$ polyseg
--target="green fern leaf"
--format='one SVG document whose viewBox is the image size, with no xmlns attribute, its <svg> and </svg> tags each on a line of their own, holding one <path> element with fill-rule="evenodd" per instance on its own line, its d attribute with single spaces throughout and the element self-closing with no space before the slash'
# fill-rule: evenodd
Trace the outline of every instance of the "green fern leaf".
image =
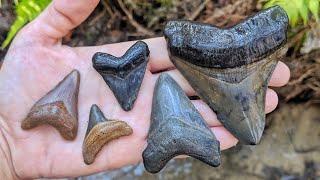
<svg viewBox="0 0 320 180">
<path fill-rule="evenodd" d="M 319 0 L 309 0 L 308 7 L 311 12 L 315 18 L 317 22 L 318 20 L 319 22 Z"/>
<path fill-rule="evenodd" d="M 295 4 L 297 9 L 298 9 L 299 14 L 303 21 L 303 24 L 306 25 L 308 21 L 308 12 L 309 14 L 307 4 L 306 5 L 305 0 L 295 0 Z"/>
<path fill-rule="evenodd" d="M 314 16 L 314 17 L 318 22 L 319 18 L 319 6 L 320 0 L 269 0 L 264 4 L 264 8 L 268 8 L 277 5 L 281 6 L 287 13 L 290 21 L 290 26 L 293 27 L 297 26 L 301 20 L 305 26 L 307 24 L 310 18 L 310 15 Z"/>
<path fill-rule="evenodd" d="M 11 26 L 6 38 L 4 42 L 2 43 L 1 48 L 3 49 L 7 47 L 10 43 L 16 34 L 23 26 L 37 17 L 47 6 L 51 1 L 52 0 L 17 0 L 16 2 L 15 0 L 16 7 L 16 11 L 15 9 L 16 15 L 16 19 Z"/>
</svg>

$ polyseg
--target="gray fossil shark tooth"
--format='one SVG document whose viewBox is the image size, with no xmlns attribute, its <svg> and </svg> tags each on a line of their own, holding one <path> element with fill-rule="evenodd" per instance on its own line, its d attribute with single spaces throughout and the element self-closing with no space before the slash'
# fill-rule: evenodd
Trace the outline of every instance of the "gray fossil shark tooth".
<svg viewBox="0 0 320 180">
<path fill-rule="evenodd" d="M 59 131 L 62 136 L 67 140 L 74 140 L 77 134 L 78 124 L 78 96 L 80 80 L 80 73 L 76 70 L 74 70 L 64 78 L 57 86 L 38 101 L 34 105 L 27 116 L 22 122 L 21 127 L 26 130 L 34 128 L 40 125 L 47 124 L 51 125 Z"/>
<path fill-rule="evenodd" d="M 124 121 L 107 119 L 105 117 L 97 105 L 92 105 L 90 112 L 88 128 L 85 137 L 83 145 L 83 154 L 84 162 L 88 165 L 93 163 L 97 155 L 106 144 L 111 141 L 119 138 L 123 136 L 127 136 L 132 134 L 133 132 L 132 128 Z"/>
<path fill-rule="evenodd" d="M 146 43 L 142 41 L 138 41 L 121 57 L 116 57 L 109 54 L 98 52 L 93 57 L 93 66 L 100 74 L 113 92 L 118 101 L 123 109 L 127 111 L 131 110 L 137 97 L 141 84 L 143 80 L 146 68 L 149 58 L 149 51 L 148 47 Z"/>
<path fill-rule="evenodd" d="M 104 122 L 108 120 L 105 117 L 103 113 L 100 109 L 96 104 L 93 104 L 91 107 L 89 117 L 88 128 L 87 126 L 86 136 L 87 136 L 93 127 L 98 124 Z"/>
<path fill-rule="evenodd" d="M 220 144 L 200 114 L 196 109 L 178 84 L 167 74 L 162 74 L 157 81 L 154 92 L 152 107 L 151 123 L 147 139 L 148 144 L 143 153 L 143 160 L 146 170 L 152 173 L 157 173 L 164 167 L 169 160 L 178 155 L 188 155 L 202 161 L 211 166 L 215 167 L 220 165 Z"/>
<path fill-rule="evenodd" d="M 197 23 L 189 21 L 170 21 L 166 26 L 164 32 L 167 42 L 170 58 L 177 68 L 188 81 L 198 94 L 217 114 L 218 118 L 226 128 L 242 142 L 248 144 L 256 144 L 260 141 L 265 125 L 265 99 L 266 91 L 270 77 L 276 65 L 278 60 L 285 52 L 286 35 L 288 24 L 288 18 L 284 10 L 279 5 L 260 12 L 254 16 L 250 17 L 237 25 L 227 29 L 222 29 L 206 24 Z"/>
</svg>

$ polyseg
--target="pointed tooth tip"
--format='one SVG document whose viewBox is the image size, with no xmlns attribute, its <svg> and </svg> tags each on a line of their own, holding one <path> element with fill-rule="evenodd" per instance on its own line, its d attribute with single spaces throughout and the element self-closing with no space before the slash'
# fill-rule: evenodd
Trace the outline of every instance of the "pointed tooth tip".
<svg viewBox="0 0 320 180">
<path fill-rule="evenodd" d="M 125 136 L 131 135 L 133 133 L 133 129 L 131 127 L 127 122 L 120 120 L 115 120 L 119 122 L 120 122 L 124 133 L 122 134 Z"/>
<path fill-rule="evenodd" d="M 249 140 L 248 140 L 246 144 L 251 145 L 258 145 L 260 141 L 260 139 L 251 139 Z"/>
<path fill-rule="evenodd" d="M 101 111 L 98 105 L 96 104 L 92 104 L 90 109 L 90 113 L 91 112 Z"/>
<path fill-rule="evenodd" d="M 209 161 L 208 164 L 209 165 L 215 167 L 217 167 L 221 165 L 221 159 L 213 159 Z"/>
<path fill-rule="evenodd" d="M 77 87 L 78 90 L 78 87 L 76 86 L 79 86 L 80 80 L 80 72 L 77 70 L 75 69 L 73 70 L 65 77 L 63 81 L 60 82 L 63 83 L 68 83 L 73 82 L 71 83 L 75 86 L 72 87 Z"/>
<path fill-rule="evenodd" d="M 21 128 L 25 130 L 31 129 L 31 126 L 29 122 L 30 121 L 28 117 L 22 121 L 21 124 Z"/>
<path fill-rule="evenodd" d="M 157 167 L 152 165 L 152 163 L 148 163 L 152 161 L 150 159 L 149 161 L 146 157 L 146 153 L 147 154 L 146 150 L 144 150 L 142 155 L 143 157 L 143 164 L 145 168 L 146 171 L 153 174 L 160 172 L 164 167 Z"/>
<path fill-rule="evenodd" d="M 251 134 L 247 137 L 244 137 L 239 140 L 241 141 L 242 139 L 242 142 L 248 145 L 258 145 L 260 142 L 263 132 L 264 131 L 260 131 L 262 132 L 257 135 L 259 136 Z"/>
<path fill-rule="evenodd" d="M 80 72 L 76 69 L 73 69 L 70 74 L 76 77 L 79 76 L 80 76 Z"/>
<path fill-rule="evenodd" d="M 94 104 L 91 106 L 91 110 L 89 111 L 96 111 L 100 110 L 98 106 L 99 105 Z"/>
<path fill-rule="evenodd" d="M 161 87 L 165 86 L 169 86 L 170 88 L 174 88 L 176 89 L 175 83 L 176 84 L 175 80 L 167 73 L 161 73 L 161 74 L 157 80 L 156 85 L 155 91 L 156 90 L 161 89 Z M 172 85 L 173 84 L 175 85 Z"/>
<path fill-rule="evenodd" d="M 104 115 L 104 114 L 101 110 L 98 105 L 94 104 L 91 106 L 90 113 L 89 121 L 94 121 L 95 123 L 95 124 L 99 122 L 102 122 L 107 120 Z"/>
<path fill-rule="evenodd" d="M 121 104 L 123 103 L 120 104 L 123 110 L 126 111 L 130 111 L 133 107 L 133 105 L 129 104 Z"/>
<path fill-rule="evenodd" d="M 66 79 L 74 79 L 72 80 L 78 81 L 78 80 L 80 77 L 80 72 L 78 70 L 74 69 L 66 76 Z"/>
</svg>

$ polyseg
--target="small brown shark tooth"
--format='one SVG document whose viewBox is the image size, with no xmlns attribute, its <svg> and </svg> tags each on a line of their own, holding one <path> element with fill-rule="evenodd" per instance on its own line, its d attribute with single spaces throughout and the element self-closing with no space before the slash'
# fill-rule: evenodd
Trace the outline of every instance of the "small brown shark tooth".
<svg viewBox="0 0 320 180">
<path fill-rule="evenodd" d="M 131 110 L 138 95 L 139 90 L 144 77 L 144 76 L 149 58 L 149 51 L 148 47 L 146 43 L 142 41 L 138 41 L 121 57 L 116 57 L 109 54 L 98 52 L 93 57 L 93 66 L 99 73 L 113 92 L 116 98 L 124 110 L 127 111 Z"/>
<path fill-rule="evenodd" d="M 78 124 L 78 96 L 80 80 L 80 73 L 76 70 L 74 70 L 64 78 L 57 86 L 38 101 L 34 105 L 27 116 L 22 122 L 21 127 L 26 130 L 34 128 L 40 125 L 47 124 L 51 125 L 55 128 L 60 132 L 61 136 L 67 140 L 74 140 L 77 134 Z"/>
<path fill-rule="evenodd" d="M 164 167 L 169 160 L 178 155 L 188 155 L 200 160 L 209 165 L 215 167 L 220 165 L 220 144 L 200 114 L 178 84 L 167 74 L 162 74 L 157 81 L 155 88 L 152 105 L 151 123 L 147 139 L 148 144 L 143 153 L 143 160 L 146 170 L 152 173 L 157 173 Z"/>
<path fill-rule="evenodd" d="M 284 10 L 279 5 L 271 8 L 264 10 L 233 27 L 226 29 L 222 29 L 206 24 L 197 23 L 189 21 L 170 21 L 166 26 L 164 32 L 168 45 L 168 49 L 171 59 L 177 68 L 189 82 L 199 95 L 217 114 L 219 119 L 226 128 L 242 142 L 248 144 L 256 144 L 260 141 L 265 125 L 265 99 L 266 91 L 270 77 L 276 65 L 279 58 L 283 55 L 284 49 L 282 47 L 286 42 L 286 37 L 288 22 L 288 18 Z"/>
<path fill-rule="evenodd" d="M 109 120 L 105 118 L 105 117 L 97 105 L 92 105 L 90 112 L 89 122 L 86 134 L 83 145 L 83 154 L 84 162 L 88 165 L 92 164 L 100 150 L 109 142 L 115 139 L 117 139 L 123 136 L 127 136 L 133 133 L 132 129 L 126 122 L 117 120 Z"/>
</svg>

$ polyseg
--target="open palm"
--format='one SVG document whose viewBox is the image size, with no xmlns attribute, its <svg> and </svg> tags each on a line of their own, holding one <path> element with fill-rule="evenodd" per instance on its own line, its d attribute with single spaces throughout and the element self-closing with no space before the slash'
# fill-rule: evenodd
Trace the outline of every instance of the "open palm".
<svg viewBox="0 0 320 180">
<path fill-rule="evenodd" d="M 61 38 L 85 19 L 97 4 L 99 0 L 84 0 L 80 1 L 64 0 L 54 0 L 42 14 L 20 32 L 10 47 L 0 72 L 0 129 L 7 144 L 13 169 L 17 176 L 22 178 L 49 177 L 65 177 L 85 175 L 104 170 L 108 170 L 139 162 L 142 158 L 141 154 L 146 144 L 146 137 L 150 122 L 151 106 L 154 86 L 160 71 L 167 71 L 180 85 L 189 96 L 195 95 L 194 91 L 169 60 L 165 41 L 163 37 L 145 40 L 150 50 L 150 61 L 137 99 L 132 110 L 128 112 L 122 110 L 112 92 L 97 72 L 93 69 L 91 59 L 94 53 L 98 51 L 120 56 L 135 42 L 128 42 L 101 46 L 72 48 L 61 44 Z M 65 141 L 56 130 L 49 126 L 41 126 L 28 131 L 21 130 L 21 122 L 25 117 L 34 103 L 47 93 L 73 69 L 79 70 L 81 77 L 79 95 L 79 125 L 77 137 L 74 141 Z M 99 153 L 95 162 L 89 166 L 84 164 L 82 156 L 82 145 L 88 122 L 90 108 L 92 104 L 97 104 L 108 118 L 124 120 L 133 128 L 133 134 L 111 142 Z M 213 111 L 201 100 L 192 101 L 209 125 L 220 142 L 222 150 L 235 145 L 237 141 L 218 121 Z M 283 63 L 279 63 L 271 79 L 270 86 L 282 86 L 289 80 L 289 70 Z M 278 99 L 274 90 L 268 89 L 266 99 L 266 113 L 270 112 L 276 107 Z"/>
</svg>

